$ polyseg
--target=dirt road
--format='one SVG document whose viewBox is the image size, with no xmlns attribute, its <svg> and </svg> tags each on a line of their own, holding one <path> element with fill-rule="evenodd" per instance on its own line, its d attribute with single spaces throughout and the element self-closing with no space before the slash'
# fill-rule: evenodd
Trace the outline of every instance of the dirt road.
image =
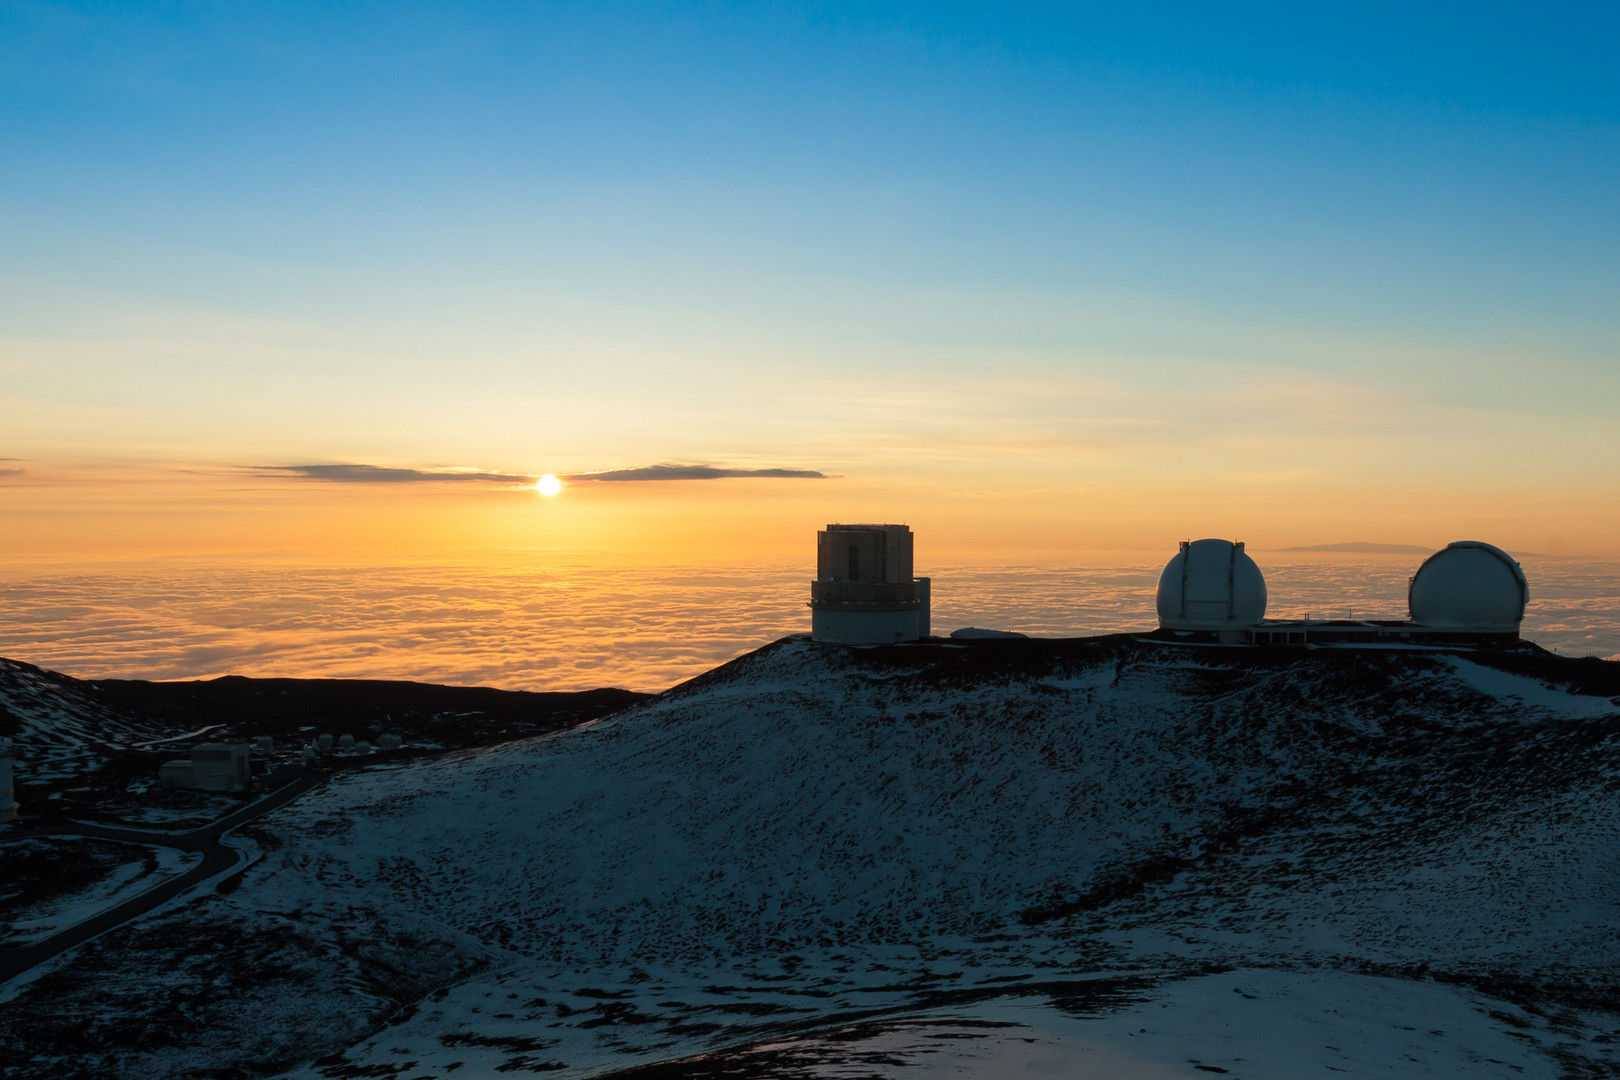
<svg viewBox="0 0 1620 1080">
<path fill-rule="evenodd" d="M 77 823 L 49 826 L 6 838 L 15 839 L 38 836 L 78 836 L 165 847 L 202 854 L 202 860 L 196 866 L 96 915 L 32 945 L 0 949 L 0 985 L 9 982 L 33 968 L 109 930 L 141 916 L 207 880 L 236 868 L 243 858 L 239 851 L 223 843 L 223 835 L 288 803 L 321 782 L 327 775 L 303 772 L 248 805 L 197 830 L 178 834 Z"/>
</svg>

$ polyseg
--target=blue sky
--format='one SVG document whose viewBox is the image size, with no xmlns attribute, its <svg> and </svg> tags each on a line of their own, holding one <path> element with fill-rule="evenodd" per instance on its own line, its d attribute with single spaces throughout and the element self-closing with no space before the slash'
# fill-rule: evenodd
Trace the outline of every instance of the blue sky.
<svg viewBox="0 0 1620 1080">
<path fill-rule="evenodd" d="M 1533 493 L 1573 463 L 1588 486 L 1620 463 L 1610 418 L 1620 403 L 1617 15 L 1598 6 L 1108 6 L 696 4 L 1 4 L 0 9 L 0 363 L 14 389 L 0 455 L 49 461 L 379 462 L 566 472 L 676 460 L 823 467 L 856 477 L 1037 476 L 1044 492 L 1144 483 L 1202 439 L 1213 467 L 1261 456 L 1316 459 L 1307 484 L 1367 492 L 1400 456 L 1426 455 L 1425 483 L 1485 490 L 1499 474 Z M 824 426 L 784 415 L 810 386 L 865 386 L 883 405 L 810 401 Z M 1151 447 L 1086 435 L 1099 424 L 1165 431 Z M 1390 444 L 1357 467 L 1353 448 L 1378 437 Z"/>
<path fill-rule="evenodd" d="M 1459 335 L 1539 338 L 1553 321 L 1571 349 L 1605 345 L 1616 229 L 1614 20 L 1437 7 L 1415 18 L 1394 7 L 1330 15 L 1248 9 L 1235 18 L 1168 7 L 1139 13 L 1001 14 L 948 6 L 825 8 L 767 5 L 110 5 L 83 7 L 5 5 L 4 108 L 9 226 L 27 251 L 77 277 L 111 254 L 104 276 L 123 286 L 144 264 L 185 296 L 230 288 L 211 263 L 245 258 L 270 275 L 290 265 L 335 273 L 409 269 L 420 287 L 552 269 L 539 246 L 582 257 L 608 288 L 630 275 L 675 288 L 710 270 L 728 285 L 770 266 L 784 283 L 828 284 L 854 276 L 1016 290 L 1071 286 L 1172 294 L 1199 303 Z"/>
</svg>

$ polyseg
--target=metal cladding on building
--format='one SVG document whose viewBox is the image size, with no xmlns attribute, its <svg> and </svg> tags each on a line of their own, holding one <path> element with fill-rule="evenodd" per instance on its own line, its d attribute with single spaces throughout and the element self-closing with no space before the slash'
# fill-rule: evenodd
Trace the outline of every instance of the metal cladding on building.
<svg viewBox="0 0 1620 1080">
<path fill-rule="evenodd" d="M 913 576 L 913 535 L 908 526 L 891 524 L 830 524 L 818 534 L 817 577 L 811 584 L 812 639 L 819 642 L 847 644 L 883 644 L 917 640 L 930 635 L 930 579 Z"/>
<path fill-rule="evenodd" d="M 1219 539 L 1203 539 L 1196 541 L 1183 541 L 1179 551 L 1165 567 L 1157 588 L 1157 608 L 1161 626 L 1169 630 L 1222 632 L 1250 629 L 1263 619 L 1268 599 L 1264 577 L 1255 561 L 1245 553 L 1243 543 Z"/>
<path fill-rule="evenodd" d="M 1410 581 L 1408 600 L 1410 619 L 1418 626 L 1440 630 L 1518 634 L 1528 601 L 1528 585 L 1521 566 L 1501 549 L 1480 541 L 1456 541 L 1427 558 Z"/>
</svg>

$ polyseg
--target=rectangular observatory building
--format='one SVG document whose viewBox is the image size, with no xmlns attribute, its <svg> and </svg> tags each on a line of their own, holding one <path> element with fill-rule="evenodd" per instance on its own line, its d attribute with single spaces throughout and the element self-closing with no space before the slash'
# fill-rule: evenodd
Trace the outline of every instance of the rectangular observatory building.
<svg viewBox="0 0 1620 1080">
<path fill-rule="evenodd" d="M 816 578 L 811 584 L 812 636 L 814 641 L 845 644 L 882 644 L 917 640 L 930 635 L 930 579 L 913 576 L 913 535 L 908 526 L 891 524 L 830 524 L 818 534 Z"/>
</svg>

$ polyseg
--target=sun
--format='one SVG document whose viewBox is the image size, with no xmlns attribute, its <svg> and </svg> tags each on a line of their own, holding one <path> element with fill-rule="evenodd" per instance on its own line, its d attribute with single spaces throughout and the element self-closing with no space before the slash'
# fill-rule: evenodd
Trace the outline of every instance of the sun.
<svg viewBox="0 0 1620 1080">
<path fill-rule="evenodd" d="M 548 497 L 557 495 L 561 489 L 561 483 L 553 474 L 544 474 L 535 485 L 540 494 Z"/>
</svg>

